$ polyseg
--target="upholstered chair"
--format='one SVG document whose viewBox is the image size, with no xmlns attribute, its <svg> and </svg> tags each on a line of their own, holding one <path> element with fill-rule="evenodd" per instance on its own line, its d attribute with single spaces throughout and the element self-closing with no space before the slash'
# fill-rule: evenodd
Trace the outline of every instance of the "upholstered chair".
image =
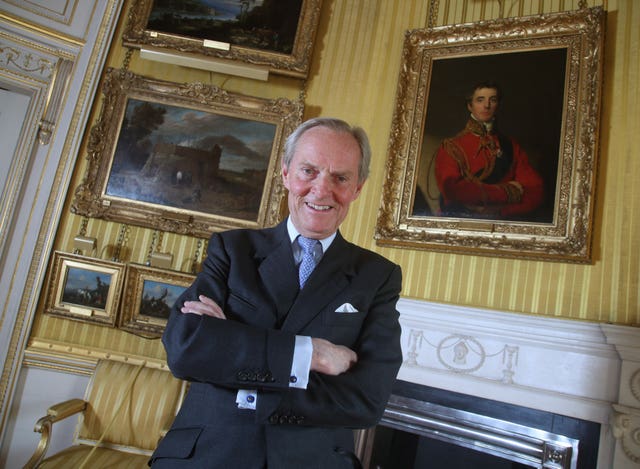
<svg viewBox="0 0 640 469">
<path fill-rule="evenodd" d="M 50 407 L 46 415 L 38 420 L 33 430 L 42 434 L 38 447 L 24 468 L 128 468 L 146 468 L 149 457 L 170 426 L 184 397 L 186 382 L 176 379 L 167 369 L 106 359 L 98 360 L 84 399 L 73 399 Z M 54 422 L 79 413 L 79 420 L 72 446 L 45 458 Z"/>
</svg>

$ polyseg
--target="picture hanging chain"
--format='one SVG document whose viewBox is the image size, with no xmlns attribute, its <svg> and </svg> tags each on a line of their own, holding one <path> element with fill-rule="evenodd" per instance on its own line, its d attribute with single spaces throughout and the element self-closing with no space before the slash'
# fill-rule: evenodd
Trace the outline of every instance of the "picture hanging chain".
<svg viewBox="0 0 640 469">
<path fill-rule="evenodd" d="M 195 250 L 191 267 L 191 272 L 195 274 L 197 271 L 198 266 L 200 257 L 201 255 L 201 251 L 203 250 L 204 240 L 202 239 L 198 239 L 197 245 Z"/>
<path fill-rule="evenodd" d="M 81 236 L 86 236 L 87 228 L 89 219 L 85 216 L 83 216 L 81 220 L 81 222 L 79 232 L 78 234 Z"/>
<path fill-rule="evenodd" d="M 146 265 L 151 265 L 151 256 L 154 251 L 155 246 L 158 236 L 158 230 L 154 230 L 149 247 L 147 254 L 146 263 Z"/>
<path fill-rule="evenodd" d="M 435 25 L 437 20 L 438 11 L 439 7 L 439 0 L 431 0 L 428 8 L 427 27 L 430 29 L 436 26 Z"/>
<path fill-rule="evenodd" d="M 129 235 L 130 229 L 127 224 L 121 224 L 120 230 L 118 236 L 116 244 L 112 258 L 113 261 L 120 261 L 121 251 L 122 253 L 122 247 L 126 245 L 129 239 Z"/>
<path fill-rule="evenodd" d="M 123 62 L 122 69 L 124 70 L 128 70 L 133 52 L 133 48 L 127 48 Z"/>
</svg>

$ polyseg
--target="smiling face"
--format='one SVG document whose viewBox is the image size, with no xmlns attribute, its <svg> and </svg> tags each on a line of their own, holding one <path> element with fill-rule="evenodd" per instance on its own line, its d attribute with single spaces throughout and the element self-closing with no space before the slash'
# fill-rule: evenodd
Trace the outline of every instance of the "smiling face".
<svg viewBox="0 0 640 469">
<path fill-rule="evenodd" d="M 350 205 L 359 195 L 364 182 L 359 182 L 358 171 L 360 160 L 360 148 L 354 137 L 349 133 L 336 131 L 320 126 L 309 129 L 298 140 L 293 157 L 288 168 L 283 164 L 282 173 L 284 186 L 288 189 L 288 204 L 291 220 L 302 236 L 317 239 L 321 239 L 329 236 L 335 232 L 346 216 Z"/>
<path fill-rule="evenodd" d="M 495 116 L 498 106 L 499 101 L 498 90 L 493 88 L 482 87 L 484 88 L 479 88 L 474 91 L 472 99 L 467 105 L 468 109 L 474 117 L 474 118 L 480 122 L 491 122 Z"/>
</svg>

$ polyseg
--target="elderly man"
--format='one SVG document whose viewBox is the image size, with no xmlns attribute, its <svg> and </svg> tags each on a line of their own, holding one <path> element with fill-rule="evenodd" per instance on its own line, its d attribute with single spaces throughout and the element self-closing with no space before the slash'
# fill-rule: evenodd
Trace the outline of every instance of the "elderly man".
<svg viewBox="0 0 640 469">
<path fill-rule="evenodd" d="M 340 120 L 320 117 L 303 123 L 286 141 L 281 175 L 288 192 L 289 218 L 275 227 L 258 230 L 234 230 L 212 235 L 202 272 L 173 308 L 163 339 L 172 373 L 191 382 L 190 389 L 170 431 L 160 443 L 151 460 L 153 468 L 217 468 L 232 465 L 237 469 L 350 468 L 360 466 L 353 452 L 353 429 L 374 426 L 382 415 L 401 362 L 400 331 L 396 306 L 401 288 L 401 269 L 381 256 L 345 241 L 338 230 L 352 202 L 358 198 L 367 177 L 371 151 L 365 132 Z"/>
</svg>

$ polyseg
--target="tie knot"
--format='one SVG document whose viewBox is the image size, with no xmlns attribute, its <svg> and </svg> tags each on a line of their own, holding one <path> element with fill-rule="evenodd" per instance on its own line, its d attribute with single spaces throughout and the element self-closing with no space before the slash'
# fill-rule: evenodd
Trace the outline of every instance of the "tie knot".
<svg viewBox="0 0 640 469">
<path fill-rule="evenodd" d="M 304 252 L 307 253 L 313 252 L 314 249 L 319 242 L 318 240 L 304 237 L 300 235 L 297 240 L 298 240 L 298 243 Z"/>
</svg>

